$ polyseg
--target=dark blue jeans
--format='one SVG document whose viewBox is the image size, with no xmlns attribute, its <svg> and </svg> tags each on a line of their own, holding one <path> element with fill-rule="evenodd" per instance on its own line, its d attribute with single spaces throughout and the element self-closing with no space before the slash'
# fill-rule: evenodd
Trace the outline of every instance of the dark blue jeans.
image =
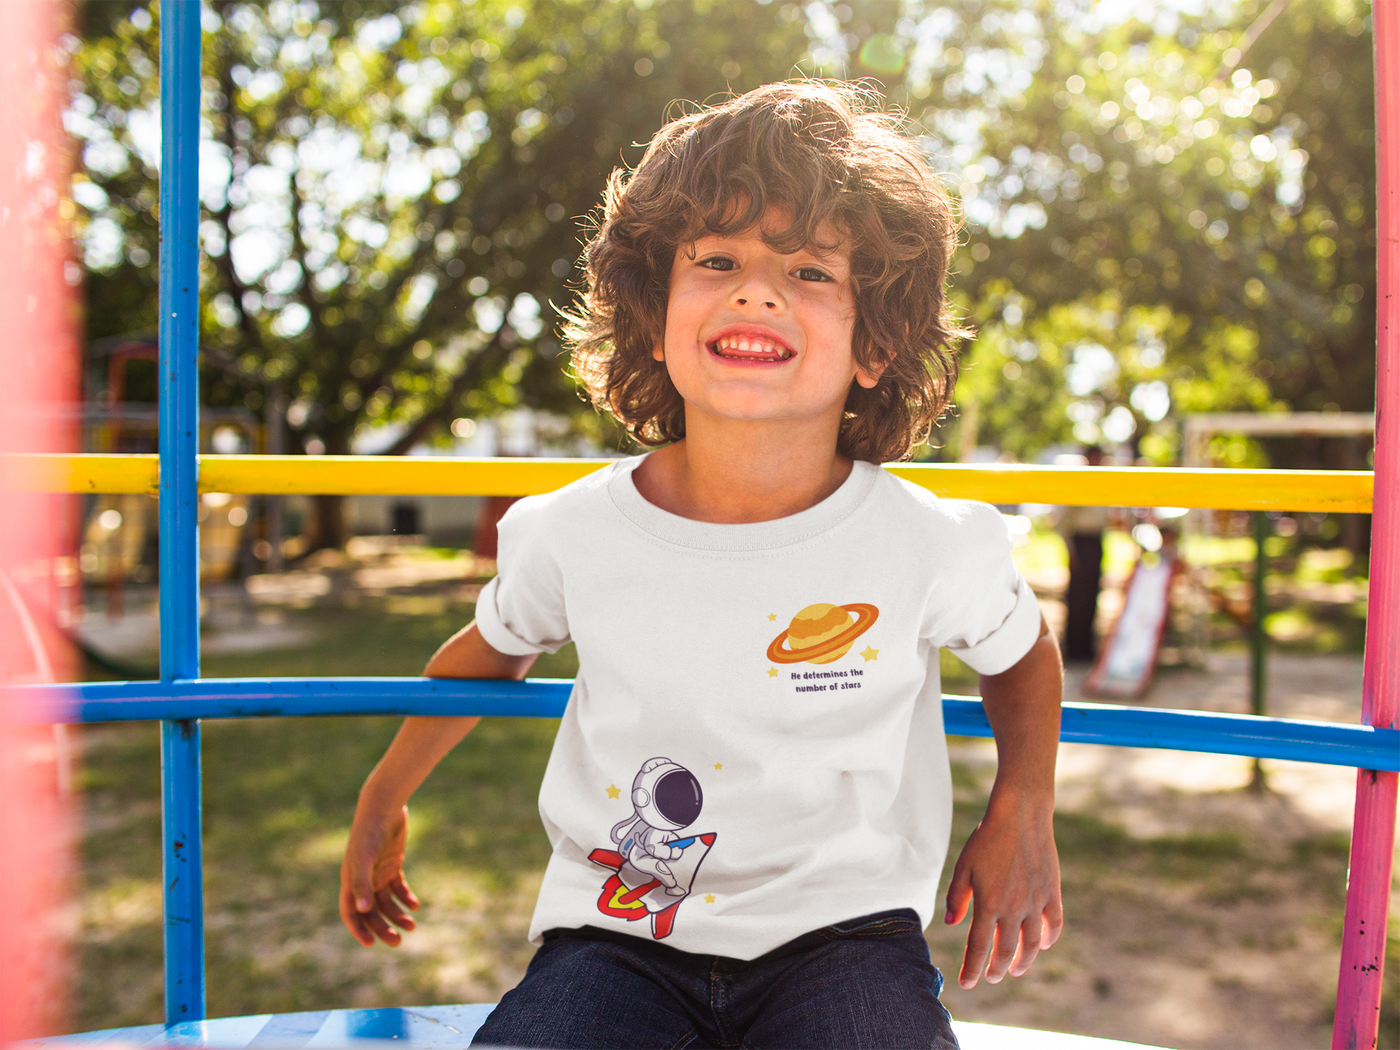
<svg viewBox="0 0 1400 1050">
<path fill-rule="evenodd" d="M 752 961 L 688 953 L 649 940 L 592 927 L 548 930 L 521 983 L 506 995 L 475 1036 L 474 1046 L 578 1048 L 788 1048 L 925 1047 L 958 1050 L 949 1018 L 938 997 L 944 978 L 932 964 L 916 912 L 905 909 L 837 923 L 804 935 Z"/>
</svg>

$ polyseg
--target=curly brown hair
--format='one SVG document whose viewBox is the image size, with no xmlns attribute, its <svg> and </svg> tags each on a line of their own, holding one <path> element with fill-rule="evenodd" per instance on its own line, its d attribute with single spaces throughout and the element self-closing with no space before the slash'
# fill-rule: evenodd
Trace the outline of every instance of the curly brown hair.
<svg viewBox="0 0 1400 1050">
<path fill-rule="evenodd" d="M 699 108 L 668 123 L 654 136 L 635 171 L 615 170 L 610 177 L 596 231 L 584 250 L 586 285 L 579 310 L 563 315 L 575 374 L 595 406 L 609 409 L 641 445 L 657 446 L 685 437 L 684 402 L 653 352 L 664 332 L 671 269 L 677 248 L 707 233 L 726 237 L 757 228 L 771 207 L 791 217 L 786 229 L 764 231 L 764 240 L 778 252 L 835 248 L 819 240 L 819 230 L 837 230 L 849 252 L 856 315 L 852 340 L 855 361 L 866 370 L 883 369 L 873 390 L 852 383 L 838 439 L 838 452 L 851 458 L 880 462 L 906 458 L 947 406 L 958 374 L 951 343 L 965 334 L 950 316 L 944 286 L 959 227 L 955 206 L 911 139 L 899 130 L 899 116 L 883 111 L 879 94 L 859 85 L 803 80 L 764 86 L 718 106 Z"/>
</svg>

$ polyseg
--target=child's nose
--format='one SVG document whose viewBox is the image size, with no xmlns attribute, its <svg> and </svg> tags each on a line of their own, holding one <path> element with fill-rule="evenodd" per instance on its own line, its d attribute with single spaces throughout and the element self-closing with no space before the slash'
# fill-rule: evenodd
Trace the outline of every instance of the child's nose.
<svg viewBox="0 0 1400 1050">
<path fill-rule="evenodd" d="M 737 306 L 744 307 L 755 306 L 765 310 L 778 310 L 784 305 L 784 300 L 774 281 L 762 275 L 753 274 L 735 290 L 733 302 Z"/>
</svg>

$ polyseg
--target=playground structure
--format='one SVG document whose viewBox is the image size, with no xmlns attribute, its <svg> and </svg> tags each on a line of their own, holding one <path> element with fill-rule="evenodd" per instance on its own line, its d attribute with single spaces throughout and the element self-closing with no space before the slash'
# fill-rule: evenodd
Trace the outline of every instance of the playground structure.
<svg viewBox="0 0 1400 1050">
<path fill-rule="evenodd" d="M 1183 422 L 1183 465 L 1190 467 L 1211 466 L 1211 441 L 1218 435 L 1238 435 L 1255 438 L 1301 438 L 1315 443 L 1324 438 L 1348 440 L 1358 444 L 1361 439 L 1373 439 L 1376 425 L 1375 413 L 1294 412 L 1290 413 L 1207 413 L 1190 415 Z M 1209 614 L 1211 602 L 1204 586 L 1197 580 L 1191 603 L 1187 661 L 1202 666 L 1210 644 Z M 1187 531 L 1208 537 L 1216 533 L 1216 513 L 1196 509 L 1185 516 Z M 1257 649 L 1262 642 L 1262 590 L 1256 587 L 1252 646 Z M 1265 557 L 1262 545 L 1256 543 L 1256 575 L 1262 574 Z M 1268 523 L 1255 514 L 1251 534 L 1268 528 Z M 1359 525 L 1359 519 L 1348 519 L 1351 525 Z M 1264 713 L 1257 706 L 1257 696 L 1255 713 Z"/>
<path fill-rule="evenodd" d="M 568 681 L 472 681 L 411 678 L 207 679 L 199 677 L 199 494 L 461 494 L 515 496 L 549 491 L 605 464 L 586 460 L 487 460 L 199 455 L 198 352 L 198 185 L 200 30 L 198 3 L 165 3 L 161 30 L 162 120 L 159 454 L 32 454 L 15 458 L 22 485 L 32 491 L 159 495 L 161 681 L 28 686 L 70 722 L 161 720 L 166 1029 L 162 1037 L 188 1045 L 245 1045 L 254 1039 L 300 1045 L 312 1036 L 340 1044 L 360 1037 L 433 1041 L 405 1022 L 343 1022 L 336 1033 L 285 1017 L 232 1019 L 206 1028 L 203 956 L 200 719 L 343 714 L 492 715 L 558 717 L 572 688 Z M 1061 739 L 1329 763 L 1357 767 L 1357 793 L 1333 1046 L 1366 1047 L 1375 1045 L 1390 893 L 1400 749 L 1400 429 L 1400 87 L 1400 0 L 1378 0 L 1374 8 L 1377 96 L 1380 293 L 1375 472 L 895 465 L 888 469 L 943 495 L 1012 502 L 1369 513 L 1374 515 L 1362 726 L 1088 704 L 1065 705 Z M 992 735 L 976 699 L 945 697 L 945 720 L 950 734 Z M 420 1009 L 419 1013 L 479 1023 L 489 1006 Z M 1014 1045 L 1036 1046 L 1028 1033 Z"/>
<path fill-rule="evenodd" d="M 123 591 L 127 581 L 153 574 L 158 512 L 152 500 L 130 494 L 94 492 L 85 501 L 79 563 L 84 580 L 105 585 L 106 612 L 120 615 L 124 606 Z M 158 345 L 154 339 L 133 338 L 116 341 L 101 353 L 107 365 L 101 393 L 79 413 L 81 449 L 92 453 L 151 454 L 158 448 L 158 411 L 154 403 L 128 400 L 132 363 L 148 363 L 154 376 L 158 362 Z M 249 518 L 247 497 L 208 492 L 203 501 L 201 542 L 204 579 L 225 579 L 236 569 L 244 526 Z M 213 452 L 267 452 L 264 429 L 248 409 L 200 407 L 198 447 Z"/>
<path fill-rule="evenodd" d="M 1187 417 L 1183 429 L 1183 463 L 1190 468 L 1209 465 L 1211 439 L 1224 433 L 1255 437 L 1286 437 L 1359 439 L 1376 435 L 1377 413 L 1306 412 L 1270 414 L 1227 413 L 1199 414 Z M 1268 560 L 1266 549 L 1271 524 L 1265 512 L 1255 511 L 1250 529 L 1255 543 L 1251 605 L 1247 623 L 1250 657 L 1250 712 L 1255 715 L 1267 714 L 1267 637 L 1264 624 L 1268 606 L 1265 583 Z M 1206 586 L 1196 573 L 1188 569 L 1187 578 L 1194 578 L 1190 596 L 1187 660 L 1203 667 L 1210 647 L 1210 625 L 1211 597 Z M 1186 515 L 1186 526 L 1201 535 L 1213 535 L 1215 513 L 1198 509 Z M 1256 762 L 1256 777 L 1261 775 Z"/>
</svg>

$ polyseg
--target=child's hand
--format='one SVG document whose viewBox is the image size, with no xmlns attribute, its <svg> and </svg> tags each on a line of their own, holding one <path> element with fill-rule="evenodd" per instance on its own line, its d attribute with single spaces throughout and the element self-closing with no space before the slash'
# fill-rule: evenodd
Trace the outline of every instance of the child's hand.
<svg viewBox="0 0 1400 1050">
<path fill-rule="evenodd" d="M 342 921 L 360 943 L 370 948 L 377 938 L 392 947 L 401 943 L 402 935 L 389 924 L 410 931 L 417 925 L 400 905 L 416 910 L 420 903 L 402 876 L 407 830 L 406 802 L 434 767 L 480 720 L 476 716 L 407 717 L 392 744 L 365 782 L 360 794 L 342 866 L 339 905 Z M 430 662 L 427 673 L 459 677 L 483 677 L 504 667 L 519 671 L 514 677 L 523 677 L 532 659 L 507 658 L 490 649 L 471 625 L 448 642 Z"/>
<path fill-rule="evenodd" d="M 985 816 L 968 840 L 956 864 L 948 892 L 945 924 L 959 924 L 973 901 L 973 916 L 958 984 L 967 990 L 975 987 L 984 970 L 990 984 L 999 983 L 1008 972 L 1019 977 L 1029 969 L 1038 953 L 1056 943 L 1063 926 L 1059 864 L 1053 836 L 1054 774 L 1063 679 L 1057 645 L 1042 616 L 1039 638 L 1017 663 L 1001 673 L 980 676 L 983 705 L 997 741 L 998 771 Z"/>
<path fill-rule="evenodd" d="M 970 836 L 956 864 L 948 892 L 945 924 L 957 925 L 973 901 L 973 917 L 958 983 L 967 990 L 975 987 L 984 969 L 989 983 L 998 984 L 1008 972 L 1017 978 L 1029 970 L 1039 951 L 1052 947 L 1063 929 L 1058 857 L 1054 841 L 1050 807 L 994 797 L 983 820 Z"/>
<path fill-rule="evenodd" d="M 415 911 L 421 904 L 406 882 L 402 871 L 407 831 L 407 808 L 403 807 L 386 817 L 372 815 L 358 808 L 341 868 L 340 917 L 355 939 L 367 947 L 373 946 L 376 938 L 391 946 L 399 946 L 403 937 L 390 923 L 404 930 L 413 930 L 417 924 L 400 906 L 400 902 Z"/>
</svg>

